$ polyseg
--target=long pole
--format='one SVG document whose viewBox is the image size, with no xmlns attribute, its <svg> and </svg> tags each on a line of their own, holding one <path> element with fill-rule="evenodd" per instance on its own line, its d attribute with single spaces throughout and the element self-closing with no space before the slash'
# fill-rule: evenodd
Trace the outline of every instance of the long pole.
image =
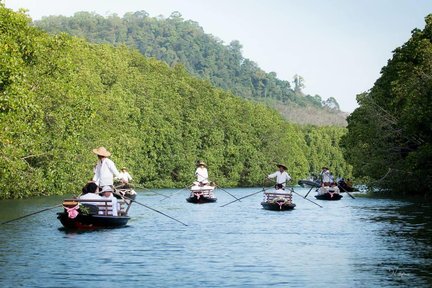
<svg viewBox="0 0 432 288">
<path fill-rule="evenodd" d="M 294 190 L 291 186 L 290 188 L 292 192 L 293 193 L 297 195 L 306 200 L 307 200 L 320 207 L 322 208 L 324 207 L 315 202 L 307 198 L 304 198 L 303 196 L 296 192 Z"/>
<path fill-rule="evenodd" d="M 352 199 L 354 199 L 356 198 L 352 195 L 345 189 L 341 186 L 338 185 L 338 187 L 342 188 L 342 190 L 348 194 Z"/>
<path fill-rule="evenodd" d="M 220 206 L 221 207 L 223 207 L 235 202 L 240 201 L 240 200 L 254 195 L 258 193 L 263 192 L 265 191 L 264 187 L 262 190 L 252 193 L 242 197 L 238 198 L 237 199 L 225 204 Z"/>
<path fill-rule="evenodd" d="M 313 188 L 313 185 L 304 197 L 305 199 L 311 191 L 314 187 Z"/>
<path fill-rule="evenodd" d="M 161 193 L 159 193 L 144 187 L 139 185 L 134 185 L 134 187 L 141 189 L 146 190 L 157 195 L 163 196 L 165 198 L 169 198 L 169 197 Z M 117 186 L 115 187 L 116 189 L 120 187 L 121 186 Z"/>
<path fill-rule="evenodd" d="M 17 218 L 3 222 L 0 225 L 6 224 L 11 222 L 25 218 L 42 212 L 54 209 L 55 208 L 62 206 L 64 204 L 59 204 L 52 207 L 49 207 L 36 212 L 31 213 Z"/>
<path fill-rule="evenodd" d="M 235 196 L 224 189 L 222 187 L 218 186 L 216 187 L 218 188 L 225 192 L 237 200 L 240 201 L 240 199 Z"/>
<path fill-rule="evenodd" d="M 239 198 L 238 198 L 221 187 L 217 185 L 216 184 L 217 188 L 218 188 L 225 192 L 237 200 L 240 201 Z M 209 181 L 209 179 L 198 173 L 197 174 L 197 175 L 204 178 L 204 179 Z"/>
<path fill-rule="evenodd" d="M 159 200 L 162 201 L 166 199 L 171 198 L 173 196 L 186 189 L 187 189 L 191 188 L 189 186 L 185 186 L 185 187 L 167 196 L 166 197 L 166 198 Z"/>
<path fill-rule="evenodd" d="M 134 202 L 140 205 L 158 213 L 163 215 L 171 219 L 184 225 L 184 226 L 188 226 L 188 225 L 181 221 L 162 212 L 151 207 L 141 203 L 135 200 L 131 199 L 127 197 L 124 197 L 130 201 Z M 118 194 L 119 193 L 113 193 L 115 194 L 123 198 L 124 198 L 123 196 Z"/>
</svg>

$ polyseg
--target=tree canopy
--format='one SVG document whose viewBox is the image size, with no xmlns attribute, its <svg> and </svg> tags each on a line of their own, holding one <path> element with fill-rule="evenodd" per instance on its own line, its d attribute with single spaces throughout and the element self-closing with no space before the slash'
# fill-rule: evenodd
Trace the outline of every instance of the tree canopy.
<svg viewBox="0 0 432 288">
<path fill-rule="evenodd" d="M 320 97 L 305 95 L 302 91 L 306 81 L 299 75 L 294 76 L 293 85 L 288 81 L 278 79 L 275 72 L 266 73 L 256 63 L 242 56 L 242 46 L 239 41 L 235 40 L 226 45 L 220 39 L 204 32 L 197 22 L 183 19 L 181 13 L 173 12 L 168 18 L 158 17 L 150 17 L 146 11 L 128 12 L 122 18 L 115 14 L 105 17 L 90 12 L 78 12 L 73 16 L 69 17 L 61 16 L 48 16 L 34 22 L 35 25 L 51 33 L 65 32 L 69 34 L 85 38 L 94 43 L 108 43 L 116 45 L 125 45 L 139 50 L 143 55 L 163 61 L 172 67 L 180 63 L 191 73 L 203 79 L 208 79 L 214 86 L 230 91 L 235 95 L 248 99 L 263 102 L 272 107 L 277 107 L 283 116 L 291 122 L 305 124 L 346 126 L 346 113 L 341 112 L 338 103 L 333 97 L 323 101 Z M 321 114 L 320 120 L 316 119 L 312 114 Z M 305 110 L 312 110 L 313 113 L 300 113 Z"/>
<path fill-rule="evenodd" d="M 402 46 L 394 50 L 393 56 L 382 70 L 380 77 L 369 92 L 358 95 L 357 99 L 360 106 L 348 118 L 348 132 L 342 141 L 345 156 L 354 167 L 354 174 L 359 177 L 367 177 L 371 188 L 402 194 L 423 194 L 430 195 L 431 191 L 430 185 L 432 172 L 432 76 L 432 13 L 425 18 L 427 24 L 423 30 L 417 29 L 413 30 L 411 38 Z"/>
<path fill-rule="evenodd" d="M 294 179 L 303 178 L 326 161 L 340 173 L 351 173 L 350 168 L 340 156 L 342 152 L 336 148 L 341 135 L 345 134 L 345 128 L 323 127 L 303 127 L 289 123 L 273 110 L 262 104 L 244 100 L 227 91 L 214 87 L 210 82 L 193 76 L 181 65 L 170 67 L 165 63 L 142 55 L 139 51 L 122 46 L 90 43 L 83 39 L 64 34 L 50 35 L 30 25 L 31 21 L 23 12 L 14 12 L 0 4 L 0 198 L 19 198 L 38 195 L 76 193 L 92 176 L 96 157 L 90 150 L 102 145 L 112 152 L 112 158 L 118 167 L 127 166 L 136 182 L 149 187 L 185 187 L 194 179 L 195 164 L 198 159 L 205 160 L 209 167 L 210 179 L 223 186 L 244 186 L 261 185 L 265 175 L 274 171 L 278 162 L 286 163 Z"/>
</svg>

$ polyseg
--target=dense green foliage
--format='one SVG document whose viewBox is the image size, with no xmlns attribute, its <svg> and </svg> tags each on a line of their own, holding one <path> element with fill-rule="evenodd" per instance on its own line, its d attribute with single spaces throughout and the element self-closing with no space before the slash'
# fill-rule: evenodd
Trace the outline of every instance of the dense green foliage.
<svg viewBox="0 0 432 288">
<path fill-rule="evenodd" d="M 265 175 L 275 171 L 277 162 L 284 162 L 296 181 L 322 165 L 329 165 L 342 174 L 349 173 L 351 168 L 345 164 L 336 145 L 345 129 L 302 127 L 288 123 L 277 113 L 264 105 L 241 99 L 221 89 L 215 89 L 209 82 L 192 77 L 180 64 L 171 68 L 161 61 L 144 57 L 139 52 L 125 47 L 89 43 L 82 39 L 63 34 L 51 36 L 30 25 L 31 20 L 24 14 L 7 9 L 0 3 L 0 198 L 16 198 L 77 192 L 92 175 L 92 168 L 98 158 L 90 151 L 97 146 L 105 146 L 113 153 L 112 158 L 118 167 L 128 166 L 136 182 L 149 187 L 183 187 L 193 181 L 196 161 L 201 158 L 208 163 L 210 178 L 222 186 L 249 185 L 262 185 Z"/>
<path fill-rule="evenodd" d="M 355 110 L 348 119 L 348 127 L 349 131 L 342 141 L 347 159 L 354 165 L 354 175 L 368 178 L 371 187 L 400 194 L 431 194 L 430 186 L 432 171 L 432 148 L 431 144 L 432 136 L 432 14 L 426 17 L 426 27 L 422 30 L 416 29 L 412 32 L 412 36 L 403 46 L 396 49 L 392 58 L 382 70 L 381 75 L 370 92 L 358 95 L 358 100 L 360 107 Z"/>
<path fill-rule="evenodd" d="M 105 17 L 93 13 L 79 12 L 72 17 L 58 16 L 45 17 L 41 20 L 35 21 L 35 25 L 51 33 L 65 32 L 71 35 L 82 37 L 94 43 L 108 43 L 116 45 L 124 44 L 132 48 L 137 48 L 145 56 L 152 57 L 165 62 L 171 67 L 180 63 L 191 73 L 203 79 L 209 80 L 212 84 L 225 90 L 229 90 L 235 95 L 254 100 L 264 102 L 273 107 L 277 107 L 284 117 L 290 121 L 301 124 L 306 123 L 321 125 L 331 125 L 346 126 L 345 113 L 340 112 L 338 102 L 332 97 L 324 101 L 319 95 L 303 95 L 304 79 L 296 74 L 292 86 L 289 81 L 279 80 L 274 72 L 267 73 L 258 67 L 256 63 L 243 57 L 241 51 L 242 47 L 239 41 L 233 41 L 227 45 L 213 36 L 205 33 L 198 23 L 191 21 L 185 21 L 178 12 L 173 12 L 169 18 L 151 17 L 144 11 L 132 13 L 127 13 L 122 18 L 116 15 Z M 311 113 L 298 113 L 306 109 L 314 111 Z M 313 118 L 317 114 L 322 115 L 319 119 Z"/>
</svg>

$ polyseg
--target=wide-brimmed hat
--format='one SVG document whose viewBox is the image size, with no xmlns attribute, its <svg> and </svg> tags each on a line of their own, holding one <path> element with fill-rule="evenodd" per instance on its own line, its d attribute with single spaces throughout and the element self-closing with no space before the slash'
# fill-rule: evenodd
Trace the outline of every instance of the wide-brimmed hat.
<svg viewBox="0 0 432 288">
<path fill-rule="evenodd" d="M 111 186 L 107 185 L 108 186 L 103 186 L 103 187 L 100 193 L 109 192 L 113 193 L 111 192 L 113 192 L 113 188 Z"/>
<path fill-rule="evenodd" d="M 279 163 L 275 166 L 284 168 L 284 170 L 287 170 L 288 169 L 286 165 Z"/>
<path fill-rule="evenodd" d="M 200 160 L 199 162 L 198 160 L 197 166 L 198 166 L 202 165 L 206 167 L 207 166 L 205 162 Z"/>
<path fill-rule="evenodd" d="M 127 168 L 126 167 L 122 167 L 121 170 L 126 170 L 127 172 Z"/>
<path fill-rule="evenodd" d="M 106 149 L 106 148 L 102 146 L 92 150 L 93 152 L 94 153 L 101 156 L 108 157 L 112 154 Z"/>
</svg>

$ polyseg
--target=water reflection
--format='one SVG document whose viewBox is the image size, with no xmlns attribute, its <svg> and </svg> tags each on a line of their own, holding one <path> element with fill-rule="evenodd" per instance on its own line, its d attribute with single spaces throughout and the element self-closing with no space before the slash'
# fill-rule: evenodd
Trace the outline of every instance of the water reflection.
<svg viewBox="0 0 432 288">
<path fill-rule="evenodd" d="M 263 210 L 260 204 L 263 195 L 258 194 L 225 207 L 219 206 L 232 201 L 232 197 L 222 192 L 217 193 L 218 203 L 197 205 L 185 202 L 188 192 L 178 193 L 165 201 L 160 195 L 140 191 L 137 200 L 187 223 L 188 227 L 138 205 L 132 206 L 130 213 L 132 217 L 126 228 L 80 233 L 63 230 L 56 217 L 56 210 L 44 212 L 0 227 L 0 265 L 7 268 L 0 270 L 0 284 L 4 287 L 85 287 L 111 287 L 121 285 L 125 287 L 170 287 L 175 286 L 198 287 L 368 287 L 430 287 L 432 283 L 431 250 L 432 243 L 431 206 L 401 201 L 344 197 L 341 201 L 320 201 L 321 208 L 299 197 L 293 196 L 297 207 L 293 211 L 279 212 Z M 45 199 L 10 201 L 0 201 L 0 220 L 4 221 L 57 204 L 62 198 L 50 197 Z M 255 192 L 256 189 L 229 189 L 229 192 L 240 197 Z M 157 191 L 168 195 L 179 189 Z M 304 195 L 308 189 L 296 188 L 297 192 Z"/>
</svg>

